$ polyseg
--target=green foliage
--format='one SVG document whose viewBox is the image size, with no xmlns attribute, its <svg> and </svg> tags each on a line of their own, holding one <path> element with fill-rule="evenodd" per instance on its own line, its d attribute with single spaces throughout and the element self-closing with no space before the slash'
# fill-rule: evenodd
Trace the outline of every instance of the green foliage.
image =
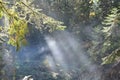
<svg viewBox="0 0 120 80">
<path fill-rule="evenodd" d="M 101 11 L 100 5 L 100 1 L 98 0 L 90 0 L 89 4 L 90 3 L 91 4 L 90 8 L 91 6 L 90 17 L 92 17 L 100 15 Z"/>
<path fill-rule="evenodd" d="M 107 37 L 108 37 L 112 34 L 113 30 L 116 26 L 117 25 L 120 23 L 120 13 L 117 11 L 120 11 L 116 8 L 114 8 L 111 10 L 111 14 L 108 15 L 102 24 L 106 26 L 104 27 L 103 28 L 103 32 L 106 33 L 107 33 Z"/>
<path fill-rule="evenodd" d="M 117 44 L 115 43 L 119 41 L 120 38 L 118 34 L 119 34 L 119 31 L 120 27 L 119 29 L 120 20 L 120 16 L 119 9 L 115 8 L 114 8 L 111 10 L 111 14 L 108 15 L 104 21 L 103 24 L 105 27 L 103 27 L 103 30 L 102 30 L 104 34 L 105 38 L 105 40 L 103 44 L 103 48 L 105 49 L 104 53 L 105 52 L 108 50 L 116 48 L 114 47 L 117 46 L 119 47 L 120 46 L 118 42 Z M 113 62 L 113 60 L 114 62 L 117 57 L 119 57 L 117 52 L 116 54 L 116 49 L 114 53 L 114 51 L 109 55 L 105 57 L 102 59 L 103 61 L 102 65 L 103 64 L 108 64 Z M 116 42 L 114 42 L 115 40 Z"/>
<path fill-rule="evenodd" d="M 103 60 L 102 65 L 107 64 L 108 64 L 112 63 L 115 59 L 116 55 L 112 54 L 111 54 L 108 56 L 101 59 Z"/>
<path fill-rule="evenodd" d="M 3 39 L 8 36 L 3 32 L 5 31 L 1 26 L 0 29 L 0 46 L 7 40 Z"/>
<path fill-rule="evenodd" d="M 109 64 L 115 61 L 119 60 L 120 54 L 120 48 L 119 48 L 114 51 L 109 55 L 101 59 L 103 60 L 102 65 L 107 64 Z"/>
<path fill-rule="evenodd" d="M 9 39 L 8 44 L 10 44 L 16 47 L 18 51 L 19 49 L 21 46 L 21 45 L 25 45 L 26 44 L 25 41 L 26 43 L 25 36 L 26 35 L 28 31 L 27 27 L 27 23 L 23 20 L 18 20 L 20 21 L 13 20 L 15 21 L 11 24 L 9 30 L 8 28 Z"/>
<path fill-rule="evenodd" d="M 37 28 L 41 30 L 49 29 L 49 32 L 53 32 L 55 30 L 63 30 L 67 27 L 63 25 L 65 23 L 58 21 L 57 21 L 53 18 L 49 17 L 44 14 L 40 13 L 40 14 L 36 16 L 39 18 L 36 18 L 35 22 L 37 25 L 36 29 Z M 42 25 L 37 24 L 40 22 L 42 23 L 39 23 Z M 44 26 L 40 26 L 43 25 L 46 25 Z M 40 16 L 42 17 L 39 17 Z"/>
<path fill-rule="evenodd" d="M 9 24 L 2 27 L 0 27 L 5 29 L 4 34 L 6 34 L 8 39 L 8 44 L 9 44 L 16 47 L 16 50 L 20 50 L 18 49 L 23 45 L 25 45 L 27 41 L 26 40 L 25 34 L 26 36 L 29 31 L 28 30 L 28 23 L 36 25 L 35 29 L 36 28 L 40 30 L 40 31 L 45 30 L 46 30 L 48 27 L 50 32 L 51 32 L 55 30 L 63 30 L 67 27 L 62 25 L 65 23 L 58 21 L 57 21 L 54 19 L 48 16 L 43 13 L 42 13 L 41 9 L 37 9 L 35 5 L 31 2 L 33 1 L 24 0 L 23 2 L 22 0 L 10 1 L 8 0 L 7 2 L 0 0 L 0 18 L 4 17 L 6 21 L 5 20 L 5 24 Z M 5 40 L 7 40 L 6 38 Z M 45 25 L 47 26 L 44 26 Z"/>
</svg>

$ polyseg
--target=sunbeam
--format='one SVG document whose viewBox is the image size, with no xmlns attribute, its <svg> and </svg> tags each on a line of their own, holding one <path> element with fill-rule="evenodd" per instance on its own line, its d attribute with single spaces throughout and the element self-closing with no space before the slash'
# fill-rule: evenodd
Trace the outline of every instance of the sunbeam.
<svg viewBox="0 0 120 80">
<path fill-rule="evenodd" d="M 80 42 L 78 42 L 77 38 L 70 33 L 68 32 L 63 31 L 61 32 L 57 32 L 53 33 L 53 36 L 46 36 L 46 38 L 45 38 L 48 45 L 52 53 L 53 57 L 53 59 L 54 57 L 57 64 L 61 64 L 60 65 L 64 70 L 65 72 L 65 70 L 70 71 L 72 69 L 80 69 L 82 72 L 82 67 L 84 67 L 87 71 L 93 73 L 91 72 L 96 72 L 97 66 L 97 65 L 92 63 L 88 57 L 86 52 L 82 50 L 82 44 L 81 46 Z M 94 77 L 97 75 L 97 77 L 93 80 L 99 80 L 100 76 L 100 73 L 95 75 L 91 75 Z M 90 80 L 88 77 L 87 80 Z M 83 79 L 81 80 L 85 80 L 87 79 Z M 50 60 L 49 62 L 51 62 Z"/>
</svg>

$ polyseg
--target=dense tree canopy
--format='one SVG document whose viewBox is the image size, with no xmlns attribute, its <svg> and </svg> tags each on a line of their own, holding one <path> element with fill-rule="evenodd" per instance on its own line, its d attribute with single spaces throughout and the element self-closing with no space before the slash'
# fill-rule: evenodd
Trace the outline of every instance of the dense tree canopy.
<svg viewBox="0 0 120 80">
<path fill-rule="evenodd" d="M 5 48 L 6 49 L 7 49 L 9 45 L 14 46 L 18 52 L 21 47 L 26 45 L 28 41 L 27 42 L 26 36 L 29 35 L 31 26 L 36 29 L 40 31 L 40 33 L 45 34 L 45 33 L 49 34 L 55 31 L 56 30 L 66 30 L 70 32 L 79 37 L 82 41 L 82 48 L 91 59 L 94 63 L 96 63 L 101 66 L 107 64 L 113 63 L 114 61 L 119 62 L 120 58 L 120 1 L 118 0 L 0 0 L 0 51 L 0 57 L 3 53 Z M 0 64 L 2 61 L 2 57 L 1 56 L 0 58 Z"/>
<path fill-rule="evenodd" d="M 4 17 L 4 22 L 5 22 L 4 26 L 1 26 L 1 34 L 3 33 L 6 35 L 1 35 L 1 43 L 3 40 L 2 38 L 6 36 L 8 39 L 8 42 L 6 43 L 13 45 L 11 46 L 15 46 L 17 49 L 18 50 L 21 46 L 22 45 L 26 44 L 25 35 L 27 35 L 28 31 L 28 24 L 31 24 L 36 26 L 34 27 L 40 30 L 40 31 L 43 30 L 49 30 L 49 32 L 51 32 L 55 30 L 62 30 L 66 27 L 64 25 L 63 27 L 63 22 L 57 21 L 54 19 L 46 15 L 41 12 L 41 9 L 37 9 L 36 7 L 37 6 L 31 3 L 33 2 L 26 0 L 21 1 L 23 0 L 8 1 L 10 0 L 6 1 L 3 1 L 1 0 L 0 3 L 1 4 L 0 9 L 0 16 L 3 20 Z M 7 41 L 6 39 L 5 41 Z"/>
<path fill-rule="evenodd" d="M 28 24 L 34 25 L 34 26 L 42 32 L 42 31 L 46 30 L 50 32 L 54 31 L 55 30 L 64 30 L 64 28 L 67 28 L 62 24 L 66 23 L 65 24 L 70 31 L 75 32 L 75 34 L 79 35 L 84 38 L 87 42 L 87 36 L 91 36 L 86 34 L 84 31 L 85 27 L 90 24 L 92 24 L 93 25 L 88 27 L 91 27 L 95 34 L 99 34 L 99 36 L 101 36 L 102 41 L 100 41 L 100 42 L 93 38 L 93 39 L 88 38 L 89 42 L 94 41 L 91 43 L 87 43 L 89 44 L 93 44 L 93 46 L 87 46 L 89 47 L 88 51 L 92 56 L 95 55 L 99 55 L 104 54 L 100 57 L 102 57 L 108 53 L 112 53 L 112 51 L 117 49 L 118 48 L 119 48 L 118 42 L 119 44 L 119 27 L 120 19 L 119 2 L 116 0 L 107 1 L 97 0 L 82 0 L 84 1 L 78 0 L 58 0 L 54 1 L 50 0 L 42 1 L 46 3 L 46 8 L 49 12 L 50 7 L 52 10 L 51 12 L 56 14 L 59 20 L 64 21 L 62 22 L 58 21 L 51 17 L 47 16 L 48 15 L 53 16 L 43 10 L 38 8 L 39 7 L 44 8 L 41 6 L 38 5 L 40 4 L 35 5 L 33 4 L 37 2 L 36 1 L 20 0 L 11 1 L 7 0 L 6 1 L 0 0 L 0 15 L 1 19 L 4 23 L 5 24 L 1 26 L 0 30 L 1 34 L 0 37 L 1 43 L 7 42 L 9 44 L 16 47 L 16 50 L 18 50 L 21 46 L 26 44 L 26 38 L 25 36 L 29 33 L 28 26 L 29 28 Z M 104 63 L 109 63 L 116 59 L 115 58 L 111 60 L 105 60 L 114 56 L 116 55 L 114 53 L 107 57 L 106 57 L 102 59 L 106 62 Z M 117 43 L 114 43 L 114 41 L 117 41 Z M 42 5 L 45 3 L 41 4 Z M 79 26 L 82 25 L 81 27 Z"/>
</svg>

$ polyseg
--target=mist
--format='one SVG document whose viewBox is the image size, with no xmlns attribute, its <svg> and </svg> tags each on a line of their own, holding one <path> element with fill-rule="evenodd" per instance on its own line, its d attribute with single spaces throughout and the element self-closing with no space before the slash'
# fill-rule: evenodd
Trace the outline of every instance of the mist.
<svg viewBox="0 0 120 80">
<path fill-rule="evenodd" d="M 32 76 L 34 80 L 49 80 L 51 79 L 47 79 L 46 76 L 45 71 L 51 78 L 51 76 L 56 80 L 60 78 L 58 77 L 64 77 L 65 79 L 66 80 L 101 80 L 101 76 L 102 72 L 99 70 L 99 66 L 92 61 L 89 54 L 87 52 L 84 48 L 84 39 L 80 36 L 76 35 L 72 32 L 69 31 L 69 27 L 68 30 L 60 31 L 53 31 L 52 33 L 46 34 L 47 33 L 43 34 L 38 30 L 34 29 L 34 30 L 29 32 L 31 33 L 26 37 L 28 41 L 28 45 L 22 47 L 17 53 L 14 47 L 10 46 L 8 51 L 5 51 L 4 57 L 3 58 L 5 65 L 3 69 L 5 70 L 5 74 L 3 76 L 7 77 L 6 78 L 6 80 L 16 80 L 23 79 L 24 75 L 25 76 L 31 75 Z M 64 16 L 61 17 L 56 13 L 54 11 L 50 10 L 49 5 L 47 2 L 42 0 L 38 1 L 36 0 L 35 2 L 40 8 L 42 5 L 43 11 L 45 14 L 50 16 L 58 20 L 65 21 L 61 18 Z M 92 28 L 90 26 L 86 26 L 84 30 L 81 32 L 86 33 L 83 35 L 86 35 L 90 40 L 95 39 L 99 39 L 99 35 L 95 35 L 93 32 Z M 67 22 L 66 21 L 65 25 L 71 26 L 73 25 Z M 73 75 L 78 77 L 77 78 L 77 79 L 72 78 Z M 79 24 L 75 24 L 79 27 Z M 62 75 L 65 74 L 65 76 Z M 65 80 L 63 79 L 62 79 L 60 80 Z"/>
<path fill-rule="evenodd" d="M 75 74 L 78 75 L 78 79 L 81 80 L 100 80 L 101 78 L 101 71 L 97 69 L 99 69 L 98 65 L 93 62 L 92 61 L 87 53 L 83 48 L 84 45 L 82 45 L 83 41 L 76 36 L 71 33 L 67 31 L 56 31 L 49 35 L 40 36 L 38 40 L 35 40 L 38 42 L 32 42 L 27 46 L 23 47 L 20 51 L 16 53 L 14 48 L 11 48 L 11 52 L 6 52 L 6 54 L 4 56 L 4 60 L 5 64 L 6 64 L 4 68 L 7 73 L 8 68 L 10 70 L 9 73 L 6 74 L 9 79 L 11 77 L 9 76 L 14 76 L 14 71 L 16 71 L 15 74 L 21 75 L 19 74 L 24 74 L 24 76 L 21 76 L 21 78 L 28 75 L 32 75 L 35 80 L 38 80 L 38 77 L 35 75 L 39 75 L 38 72 L 42 74 L 41 70 L 42 66 L 46 67 L 46 71 L 50 72 L 51 75 L 54 75 L 59 76 L 64 73 L 65 74 L 69 75 L 69 78 L 72 79 L 72 74 L 77 71 L 79 73 Z M 31 69 L 36 69 L 40 70 L 41 71 L 31 73 Z M 22 69 L 27 69 L 28 67 L 28 70 L 24 70 L 29 72 L 22 72 Z M 43 38 L 44 42 L 40 42 Z M 36 39 L 38 38 L 33 38 Z"/>
</svg>

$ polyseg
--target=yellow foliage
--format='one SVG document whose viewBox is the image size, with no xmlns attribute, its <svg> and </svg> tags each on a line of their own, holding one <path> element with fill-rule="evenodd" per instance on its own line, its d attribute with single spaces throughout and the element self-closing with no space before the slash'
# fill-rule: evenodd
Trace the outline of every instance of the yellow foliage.
<svg viewBox="0 0 120 80">
<path fill-rule="evenodd" d="M 26 43 L 25 38 L 26 33 L 27 35 L 28 30 L 27 26 L 27 22 L 23 20 L 21 20 L 21 19 L 17 21 L 17 20 L 14 19 L 13 22 L 9 28 L 8 33 L 10 38 L 9 39 L 9 44 L 10 44 L 16 47 L 17 49 L 15 50 L 20 50 L 18 49 L 22 46 L 20 45 L 24 45 Z"/>
<path fill-rule="evenodd" d="M 95 16 L 95 12 L 90 12 L 89 16 Z"/>
<path fill-rule="evenodd" d="M 92 3 L 93 1 L 94 0 L 90 0 L 89 3 Z"/>
<path fill-rule="evenodd" d="M 44 31 L 43 26 L 41 27 L 40 22 L 43 21 L 43 24 L 41 25 L 46 25 L 50 28 L 49 32 L 56 30 L 56 29 L 63 30 L 64 30 L 65 26 L 63 26 L 63 23 L 59 21 L 56 21 L 55 19 L 48 16 L 38 11 L 42 11 L 40 9 L 36 9 L 35 6 L 33 6 L 31 2 L 33 1 L 29 0 L 18 0 L 14 2 L 14 4 L 10 2 L 12 1 L 7 0 L 7 2 L 5 1 L 0 0 L 0 18 L 4 17 L 7 24 L 4 28 L 6 29 L 6 34 L 8 35 L 7 39 L 8 37 L 8 44 L 9 44 L 16 47 L 16 50 L 20 50 L 19 49 L 22 45 L 26 45 L 27 42 L 26 39 L 25 35 L 28 33 L 28 25 L 27 25 L 28 23 L 35 24 L 37 27 L 37 29 L 43 29 Z M 40 28 L 38 28 L 39 26 Z"/>
</svg>

